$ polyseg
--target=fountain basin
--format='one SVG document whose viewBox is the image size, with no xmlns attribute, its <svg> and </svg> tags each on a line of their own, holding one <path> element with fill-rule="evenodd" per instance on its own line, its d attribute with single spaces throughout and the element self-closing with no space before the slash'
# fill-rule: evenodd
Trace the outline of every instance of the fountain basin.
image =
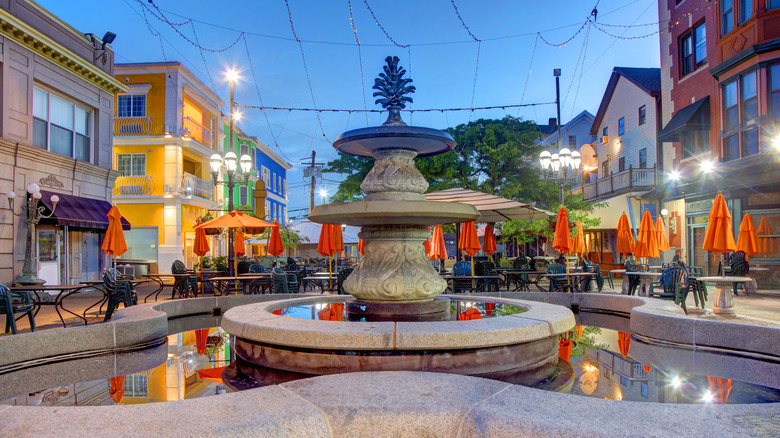
<svg viewBox="0 0 780 438">
<path fill-rule="evenodd" d="M 425 156 L 434 155 L 446 152 L 452 149 L 456 143 L 452 137 L 446 132 L 431 128 L 401 125 L 384 125 L 372 127 L 361 128 L 345 132 L 339 136 L 333 145 L 339 151 L 350 155 L 372 157 L 377 150 L 388 149 L 402 149 L 414 151 L 419 156 Z"/>
<path fill-rule="evenodd" d="M 529 301 L 472 297 L 467 300 L 504 304 L 523 308 L 526 312 L 498 317 L 464 321 L 409 322 L 322 321 L 293 318 L 270 313 L 290 306 L 306 304 L 352 302 L 352 297 L 332 296 L 270 302 L 237 307 L 225 313 L 222 323 L 224 329 L 235 336 L 235 352 L 241 363 L 307 374 L 328 374 L 362 371 L 397 371 L 401 370 L 443 372 L 480 376 L 508 373 L 526 377 L 525 382 L 531 383 L 547 378 L 555 369 L 558 359 L 558 335 L 566 332 L 575 325 L 573 313 L 565 307 Z M 449 295 L 450 300 L 465 299 Z"/>
<path fill-rule="evenodd" d="M 435 201 L 360 201 L 320 205 L 314 208 L 308 217 L 311 221 L 319 223 L 342 224 L 354 226 L 395 224 L 399 225 L 433 225 L 447 223 L 459 223 L 478 219 L 480 215 L 474 206 L 468 204 L 450 203 Z"/>
</svg>

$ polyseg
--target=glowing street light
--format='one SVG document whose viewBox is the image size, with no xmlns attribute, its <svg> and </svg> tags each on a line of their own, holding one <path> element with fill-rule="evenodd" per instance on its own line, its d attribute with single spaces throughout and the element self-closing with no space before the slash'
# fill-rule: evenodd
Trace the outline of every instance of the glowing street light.
<svg viewBox="0 0 780 438">
<path fill-rule="evenodd" d="M 325 199 L 327 196 L 328 195 L 327 188 L 323 186 L 319 191 L 319 195 L 321 196 L 323 203 L 325 200 Z"/>
<path fill-rule="evenodd" d="M 714 169 L 714 163 L 711 161 L 703 161 L 701 164 L 701 169 L 703 173 L 711 173 Z"/>
</svg>

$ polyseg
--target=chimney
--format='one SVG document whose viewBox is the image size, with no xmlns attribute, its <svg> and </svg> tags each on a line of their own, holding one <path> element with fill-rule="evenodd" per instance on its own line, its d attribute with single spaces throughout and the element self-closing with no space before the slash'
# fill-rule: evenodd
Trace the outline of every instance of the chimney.
<svg viewBox="0 0 780 438">
<path fill-rule="evenodd" d="M 557 126 L 557 119 L 555 118 L 549 118 L 548 121 L 548 125 L 553 126 Z"/>
</svg>

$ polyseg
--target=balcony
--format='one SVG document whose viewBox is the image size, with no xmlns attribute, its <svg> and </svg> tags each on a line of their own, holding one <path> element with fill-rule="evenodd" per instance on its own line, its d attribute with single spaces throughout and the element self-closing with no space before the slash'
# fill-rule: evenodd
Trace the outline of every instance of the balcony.
<svg viewBox="0 0 780 438">
<path fill-rule="evenodd" d="M 154 188 L 154 183 L 152 177 L 148 175 L 141 175 L 139 176 L 121 176 L 116 179 L 113 191 L 113 196 L 140 196 L 151 195 Z"/>
<path fill-rule="evenodd" d="M 150 135 L 154 127 L 154 123 L 149 115 L 144 117 L 115 117 L 113 121 L 114 125 L 114 136 L 141 136 Z"/>
<path fill-rule="evenodd" d="M 182 125 L 182 136 L 189 137 L 197 141 L 206 146 L 212 146 L 214 139 L 214 134 L 212 130 L 203 126 L 190 117 L 184 117 Z"/>
<path fill-rule="evenodd" d="M 573 194 L 583 193 L 583 200 L 597 200 L 612 197 L 624 193 L 634 191 L 648 191 L 655 187 L 656 183 L 656 170 L 654 166 L 653 168 L 633 168 L 620 172 L 611 174 L 594 182 L 582 185 L 571 190 Z"/>
<path fill-rule="evenodd" d="M 213 185 L 211 181 L 202 179 L 192 174 L 185 172 L 182 177 L 180 189 L 180 194 L 184 196 L 193 196 L 204 199 L 209 201 L 213 201 Z"/>
</svg>

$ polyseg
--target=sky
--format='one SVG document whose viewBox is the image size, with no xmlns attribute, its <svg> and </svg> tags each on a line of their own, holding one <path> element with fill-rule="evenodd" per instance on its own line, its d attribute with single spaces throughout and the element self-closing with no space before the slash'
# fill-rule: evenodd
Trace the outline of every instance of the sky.
<svg viewBox="0 0 780 438">
<path fill-rule="evenodd" d="M 38 3 L 80 31 L 101 36 L 108 30 L 118 35 L 113 43 L 116 63 L 167 61 L 180 61 L 227 102 L 230 91 L 223 72 L 230 66 L 242 72 L 234 100 L 243 107 L 240 128 L 270 146 L 294 167 L 288 172 L 289 217 L 309 206 L 309 182 L 303 178 L 303 164 L 314 150 L 318 162 L 327 162 L 339 156 L 331 145 L 343 131 L 382 124 L 387 114 L 365 113 L 365 109 L 378 109 L 371 88 L 387 56 L 398 56 L 417 90 L 408 109 L 440 111 L 401 113 L 407 124 L 442 129 L 480 118 L 502 118 L 507 114 L 542 123 L 555 116 L 555 82 L 552 69 L 561 68 L 561 118 L 564 123 L 586 109 L 595 115 L 613 67 L 660 67 L 657 0 L 559 0 L 543 2 L 520 0 L 329 0 L 258 0 L 254 1 L 146 0 L 38 0 Z M 316 188 L 334 194 L 341 176 L 325 173 Z M 585 24 L 595 5 L 597 25 Z M 494 109 L 457 111 L 451 109 L 489 107 Z M 338 112 L 317 112 L 312 109 L 355 110 Z M 506 108 L 518 104 L 539 104 L 520 108 Z M 260 110 L 251 106 L 285 108 Z M 318 194 L 315 203 L 328 202 Z"/>
</svg>

